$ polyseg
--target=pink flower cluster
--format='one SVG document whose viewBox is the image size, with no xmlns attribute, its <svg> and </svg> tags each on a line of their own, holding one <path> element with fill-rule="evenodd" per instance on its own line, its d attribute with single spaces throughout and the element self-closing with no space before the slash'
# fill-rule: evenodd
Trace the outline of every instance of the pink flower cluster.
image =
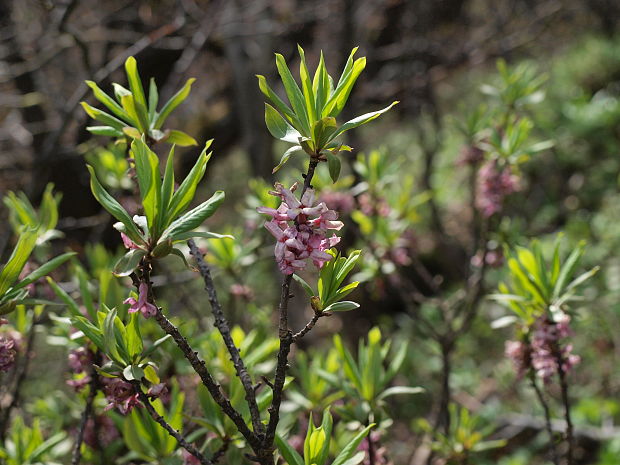
<svg viewBox="0 0 620 465">
<path fill-rule="evenodd" d="M 265 223 L 266 229 L 276 238 L 275 257 L 281 272 L 288 275 L 305 268 L 306 264 L 306 259 L 310 258 L 317 268 L 320 268 L 333 257 L 324 251 L 334 246 L 341 240 L 337 236 L 327 237 L 327 230 L 340 230 L 343 226 L 343 222 L 337 221 L 338 215 L 336 211 L 328 209 L 324 202 L 315 205 L 315 194 L 313 189 L 307 189 L 299 201 L 293 193 L 298 185 L 293 185 L 290 190 L 283 187 L 282 184 L 276 183 L 276 191 L 270 191 L 270 194 L 280 197 L 282 202 L 278 209 L 259 207 L 257 211 L 271 216 L 272 220 Z"/>
<path fill-rule="evenodd" d="M 572 353 L 572 344 L 561 345 L 562 339 L 568 338 L 572 334 L 569 324 L 571 318 L 567 315 L 563 315 L 559 321 L 555 322 L 551 321 L 545 316 L 540 317 L 533 325 L 531 329 L 531 339 L 529 343 L 518 341 L 507 341 L 505 348 L 506 356 L 512 360 L 519 377 L 523 376 L 530 368 L 534 369 L 537 376 L 547 383 L 551 380 L 552 376 L 558 372 L 558 354 L 560 359 L 563 373 L 568 373 L 574 366 L 580 362 L 580 357 Z"/>
<path fill-rule="evenodd" d="M 21 340 L 21 335 L 15 331 L 11 331 L 0 335 L 0 372 L 9 370 L 13 366 Z M 0 318 L 0 326 L 8 323 L 7 320 Z"/>
<path fill-rule="evenodd" d="M 157 307 L 153 304 L 148 301 L 148 286 L 145 282 L 141 282 L 139 286 L 139 292 L 138 299 L 131 297 L 125 299 L 124 304 L 128 304 L 131 306 L 128 310 L 129 313 L 134 313 L 140 311 L 145 318 L 148 318 L 155 315 L 157 311 Z"/>
<path fill-rule="evenodd" d="M 81 391 L 84 387 L 90 383 L 91 379 L 89 372 L 93 362 L 93 357 L 91 352 L 85 348 L 81 347 L 77 349 L 71 350 L 68 356 L 68 363 L 71 370 L 74 373 L 81 376 L 67 381 L 68 385 L 74 388 L 77 392 Z"/>
<path fill-rule="evenodd" d="M 104 409 L 105 412 L 115 407 L 124 415 L 130 412 L 136 406 L 140 405 L 138 395 L 131 384 L 119 378 L 102 378 L 106 380 L 103 389 L 109 404 Z"/>
<path fill-rule="evenodd" d="M 476 207 L 487 218 L 501 211 L 505 197 L 519 190 L 519 178 L 511 172 L 509 167 L 499 167 L 496 160 L 490 160 L 483 164 L 478 172 L 476 200 Z"/>
</svg>

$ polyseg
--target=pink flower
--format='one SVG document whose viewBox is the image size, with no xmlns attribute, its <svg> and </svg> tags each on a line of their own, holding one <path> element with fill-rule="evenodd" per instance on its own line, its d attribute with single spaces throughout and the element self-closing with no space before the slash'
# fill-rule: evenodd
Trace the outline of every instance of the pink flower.
<svg viewBox="0 0 620 465">
<path fill-rule="evenodd" d="M 482 165 L 478 172 L 476 200 L 476 208 L 487 218 L 501 211 L 505 197 L 519 190 L 519 179 L 516 175 L 512 174 L 509 167 L 499 167 L 496 160 L 491 160 Z"/>
<path fill-rule="evenodd" d="M 17 352 L 16 349 L 16 341 L 9 336 L 0 336 L 0 372 L 4 371 L 8 371 L 14 364 Z"/>
<path fill-rule="evenodd" d="M 119 378 L 114 378 L 107 381 L 103 389 L 109 404 L 104 409 L 105 412 L 115 407 L 124 415 L 130 412 L 135 406 L 139 405 L 138 395 L 131 384 L 126 382 Z"/>
<path fill-rule="evenodd" d="M 278 209 L 259 207 L 258 212 L 271 216 L 272 220 L 265 223 L 265 227 L 276 239 L 274 254 L 280 270 L 285 274 L 291 274 L 306 267 L 306 259 L 310 259 L 317 268 L 321 268 L 325 262 L 329 261 L 333 257 L 325 251 L 336 245 L 340 239 L 333 234 L 329 239 L 326 234 L 328 230 L 340 230 L 343 226 L 343 222 L 337 221 L 338 215 L 334 210 L 329 210 L 323 201 L 315 205 L 315 193 L 313 189 L 308 189 L 299 201 L 293 193 L 296 188 L 296 184 L 290 189 L 284 188 L 282 184 L 276 183 L 276 190 L 269 193 L 281 198 L 282 202 Z"/>
<path fill-rule="evenodd" d="M 521 378 L 528 370 L 531 364 L 531 357 L 529 345 L 520 341 L 507 341 L 505 344 L 505 355 L 512 360 L 514 368 L 517 373 L 518 378 Z"/>
<path fill-rule="evenodd" d="M 140 247 L 133 242 L 127 235 L 122 232 L 120 232 L 121 237 L 124 245 L 127 249 L 139 249 Z"/>
<path fill-rule="evenodd" d="M 157 307 L 151 303 L 147 301 L 148 295 L 148 286 L 145 282 L 141 282 L 139 286 L 139 293 L 138 300 L 132 297 L 127 298 L 123 303 L 126 304 L 130 304 L 129 313 L 134 313 L 140 311 L 146 319 L 153 316 L 157 313 Z"/>
</svg>

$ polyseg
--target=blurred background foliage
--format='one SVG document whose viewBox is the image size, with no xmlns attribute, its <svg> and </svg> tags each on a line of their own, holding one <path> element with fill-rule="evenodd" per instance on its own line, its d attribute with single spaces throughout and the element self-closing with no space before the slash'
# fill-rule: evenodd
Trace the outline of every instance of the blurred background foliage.
<svg viewBox="0 0 620 465">
<path fill-rule="evenodd" d="M 521 175 L 521 190 L 506 199 L 502 216 L 488 242 L 501 263 L 504 245 L 524 245 L 537 236 L 546 254 L 553 249 L 557 231 L 564 231 L 567 250 L 586 239 L 583 270 L 599 265 L 602 270 L 586 284 L 576 309 L 574 351 L 583 357 L 573 376 L 574 417 L 581 464 L 617 465 L 620 455 L 620 373 L 620 193 L 620 4 L 612 0 L 316 0 L 143 1 L 9 0 L 0 3 L 0 193 L 10 203 L 9 191 L 24 191 L 36 206 L 50 194 L 49 182 L 62 197 L 52 248 L 58 253 L 70 248 L 81 253 L 63 287 L 83 306 L 117 301 L 122 289 L 114 278 L 102 277 L 122 248 L 109 219 L 89 193 L 85 156 L 107 188 L 126 198 L 124 207 L 133 210 L 124 149 L 95 140 L 86 130 L 87 118 L 78 108 L 83 99 L 95 104 L 84 81 L 91 78 L 107 91 L 112 81 L 124 82 L 122 65 L 129 54 L 137 57 L 142 77 L 154 76 L 164 101 L 190 77 L 197 77 L 190 98 L 172 115 L 172 127 L 180 127 L 200 142 L 215 137 L 205 191 L 226 190 L 226 202 L 214 218 L 214 230 L 237 238 L 202 241 L 239 341 L 253 348 L 252 366 L 260 373 L 269 373 L 277 342 L 269 337 L 277 289 L 271 242 L 259 228 L 264 221 L 254 208 L 274 203 L 267 192 L 273 181 L 272 170 L 286 146 L 272 140 L 264 125 L 263 101 L 254 74 L 275 82 L 274 50 L 296 65 L 297 43 L 314 67 L 322 49 L 327 63 L 341 69 L 353 45 L 368 59 L 344 119 L 401 100 L 389 115 L 347 138 L 353 154 L 344 153 L 341 179 L 331 186 L 327 169 L 319 168 L 314 183 L 329 207 L 337 209 L 345 222 L 343 249 L 364 249 L 355 279 L 362 282 L 354 294 L 360 310 L 323 319 L 303 343 L 309 353 L 296 355 L 283 430 L 303 440 L 308 410 L 319 417 L 327 405 L 344 420 L 334 444 L 355 436 L 352 427 L 379 424 L 374 441 L 387 451 L 372 463 L 422 464 L 431 453 L 443 463 L 462 463 L 464 451 L 479 464 L 526 465 L 546 464 L 543 427 L 533 393 L 518 382 L 502 350 L 512 330 L 490 324 L 508 313 L 493 301 L 481 300 L 479 310 L 450 350 L 452 399 L 461 407 L 449 407 L 451 434 L 439 432 L 431 423 L 439 407 L 443 345 L 420 328 L 420 317 L 438 329 L 446 320 L 434 298 L 450 300 L 464 285 L 471 264 L 469 251 L 478 239 L 468 192 L 470 180 L 460 161 L 471 146 L 494 146 L 501 158 L 502 141 L 509 129 L 523 132 L 528 143 L 509 152 Z M 63 311 L 56 309 L 32 317 L 34 357 L 22 393 L 26 423 L 18 423 L 6 438 L 31 437 L 51 464 L 66 452 L 65 437 L 54 434 L 76 423 L 81 410 L 65 381 L 71 377 L 65 363 L 66 348 L 76 347 Z M 223 353 L 212 335 L 199 279 L 170 258 L 156 271 L 154 282 L 170 315 L 229 381 L 231 392 L 240 392 Z M 184 400 L 194 435 L 207 434 L 199 428 L 216 425 L 217 435 L 207 436 L 212 451 L 231 441 L 231 426 L 214 414 L 201 392 Z M 386 379 L 374 386 L 356 386 L 345 365 L 373 348 L 381 353 Z M 169 449 L 136 451 L 123 424 L 141 418 L 112 416 L 118 434 L 110 436 L 111 449 L 130 460 L 159 460 Z M 177 351 L 159 353 L 160 376 L 178 374 L 182 390 L 196 385 Z M 477 139 L 478 127 L 490 127 L 481 115 L 510 109 L 520 121 L 505 120 L 502 129 Z M 301 327 L 312 314 L 300 287 L 296 287 L 291 324 Z M 3 205 L 0 250 L 8 257 L 13 219 Z M 414 309 L 396 289 L 411 281 L 426 299 Z M 201 149 L 177 149 L 177 171 L 188 172 Z M 506 274 L 504 269 L 489 269 L 485 288 L 491 291 Z M 293 158 L 279 173 L 293 180 L 303 163 Z M 234 440 L 228 451 L 230 463 L 243 463 Z M 158 340 L 154 326 L 143 325 L 143 336 Z M 0 405 L 5 406 L 9 383 L 0 386 Z M 384 394 L 393 380 L 402 390 Z M 359 354 L 343 355 L 359 341 Z M 412 396 L 406 386 L 426 388 Z M 10 456 L 7 463 L 29 463 Z M 364 389 L 377 389 L 368 399 Z M 400 369 L 390 372 L 395 359 Z"/>
</svg>

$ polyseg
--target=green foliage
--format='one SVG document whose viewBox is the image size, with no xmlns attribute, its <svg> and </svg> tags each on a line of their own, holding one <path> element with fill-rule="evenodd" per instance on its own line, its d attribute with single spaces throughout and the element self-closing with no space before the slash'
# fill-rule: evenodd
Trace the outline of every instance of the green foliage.
<svg viewBox="0 0 620 465">
<path fill-rule="evenodd" d="M 64 432 L 57 433 L 44 440 L 44 435 L 38 419 L 35 419 L 31 427 L 26 426 L 22 418 L 18 416 L 13 419 L 9 434 L 4 444 L 0 444 L 0 458 L 5 465 L 38 465 L 42 464 L 51 465 L 58 465 L 62 462 L 57 461 L 70 450 L 71 444 Z"/>
<path fill-rule="evenodd" d="M 547 261 L 544 257 L 540 243 L 535 240 L 531 242 L 529 248 L 521 247 L 516 247 L 514 251 L 506 252 L 509 275 L 509 284 L 499 283 L 499 294 L 494 294 L 490 297 L 508 306 L 526 324 L 532 324 L 536 318 L 546 313 L 553 318 L 560 312 L 566 312 L 568 303 L 578 299 L 575 295 L 577 288 L 597 272 L 600 268 L 596 267 L 578 276 L 573 278 L 585 249 L 585 243 L 579 243 L 562 263 L 560 256 L 560 237 L 555 244 L 551 261 Z"/>
<path fill-rule="evenodd" d="M 421 430 L 431 435 L 432 439 L 431 447 L 441 458 L 445 459 L 448 465 L 464 465 L 469 463 L 481 453 L 490 450 L 506 446 L 506 440 L 485 440 L 493 431 L 495 426 L 489 425 L 481 428 L 480 424 L 482 419 L 476 415 L 472 415 L 468 410 L 455 404 L 449 404 L 450 426 L 447 435 L 435 428 L 425 419 L 419 419 L 417 423 Z"/>
<path fill-rule="evenodd" d="M 313 309 L 317 312 L 340 312 L 353 310 L 359 308 L 359 304 L 351 301 L 343 301 L 341 300 L 353 291 L 360 283 L 356 281 L 342 287 L 340 287 L 348 275 L 354 267 L 361 254 L 360 250 L 353 251 L 348 257 L 342 257 L 340 253 L 332 250 L 326 250 L 334 258 L 324 264 L 319 273 L 318 286 L 318 290 L 316 293 L 309 284 L 299 276 L 294 274 L 293 277 L 304 289 L 311 301 Z"/>
<path fill-rule="evenodd" d="M 92 134 L 122 139 L 126 138 L 139 139 L 144 135 L 149 141 L 158 142 L 166 142 L 182 146 L 197 145 L 197 141 L 190 136 L 178 130 L 162 129 L 164 123 L 172 111 L 177 107 L 188 97 L 194 78 L 189 79 L 183 87 L 158 111 L 158 91 L 154 78 L 150 79 L 148 101 L 142 86 L 142 82 L 137 69 L 137 63 L 134 57 L 128 57 L 125 63 L 125 69 L 129 86 L 129 90 L 117 83 L 113 83 L 115 99 L 111 97 L 98 87 L 94 81 L 85 81 L 93 92 L 94 97 L 105 106 L 109 113 L 95 108 L 85 102 L 81 102 L 82 107 L 91 118 L 105 124 L 101 126 L 92 126 L 87 128 Z"/>
<path fill-rule="evenodd" d="M 130 189 L 132 185 L 131 179 L 128 175 L 129 163 L 126 158 L 126 143 L 112 143 L 105 147 L 97 147 L 87 153 L 85 157 L 88 163 L 93 167 L 98 178 L 104 186 L 113 189 Z"/>
<path fill-rule="evenodd" d="M 300 71 L 301 89 L 295 81 L 282 54 L 276 54 L 276 65 L 289 102 L 290 107 L 276 95 L 267 83 L 264 76 L 258 74 L 259 88 L 273 105 L 265 103 L 265 119 L 268 130 L 275 138 L 294 145 L 285 152 L 280 162 L 274 169 L 274 173 L 284 165 L 293 154 L 304 153 L 319 160 L 328 162 L 330 175 L 335 183 L 340 172 L 340 161 L 335 155 L 343 150 L 350 151 L 350 147 L 335 141 L 347 131 L 372 121 L 387 111 L 398 102 L 394 102 L 384 109 L 359 116 L 339 126 L 336 117 L 342 112 L 354 85 L 366 64 L 366 58 L 353 59 L 358 48 L 354 48 L 336 85 L 328 73 L 322 53 L 312 79 L 308 70 L 303 49 L 298 45 L 300 60 Z"/>
<path fill-rule="evenodd" d="M 309 420 L 307 433 L 304 443 L 304 454 L 303 458 L 299 455 L 297 451 L 292 447 L 279 435 L 276 436 L 276 444 L 280 453 L 285 461 L 289 465 L 326 465 L 329 456 L 333 422 L 329 409 L 324 409 L 322 422 L 320 426 L 315 426 L 311 413 Z M 330 465 L 356 465 L 362 462 L 365 456 L 365 452 L 356 450 L 362 440 L 368 435 L 370 431 L 375 425 L 371 424 L 361 431 L 349 442 L 347 446 L 340 450 Z"/>
<path fill-rule="evenodd" d="M 196 231 L 206 219 L 213 215 L 224 199 L 224 191 L 218 191 L 208 200 L 187 211 L 194 198 L 197 186 L 205 174 L 206 166 L 212 154 L 207 152 L 212 140 L 208 141 L 191 171 L 175 192 L 174 164 L 174 147 L 169 153 L 163 180 L 161 178 L 158 157 L 146 144 L 142 139 L 135 139 L 131 145 L 131 154 L 135 162 L 139 190 L 146 217 L 134 216 L 133 220 L 127 212 L 100 184 L 92 167 L 88 167 L 91 174 L 91 188 L 96 198 L 107 211 L 119 221 L 114 227 L 130 238 L 138 248 L 128 251 L 115 267 L 115 273 L 120 276 L 129 275 L 138 265 L 141 259 L 148 254 L 155 258 L 162 258 L 171 253 L 182 256 L 181 252 L 172 246 L 176 243 L 183 242 L 193 237 L 221 238 L 218 234 Z"/>
</svg>

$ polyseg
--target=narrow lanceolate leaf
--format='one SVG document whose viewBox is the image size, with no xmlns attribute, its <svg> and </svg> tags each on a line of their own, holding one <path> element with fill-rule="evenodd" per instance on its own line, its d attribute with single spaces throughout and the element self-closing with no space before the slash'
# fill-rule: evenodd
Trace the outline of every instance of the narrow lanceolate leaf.
<svg viewBox="0 0 620 465">
<path fill-rule="evenodd" d="M 281 54 L 276 54 L 276 65 L 284 86 L 288 98 L 295 113 L 298 117 L 306 135 L 310 133 L 310 124 L 306 113 L 305 102 L 303 95 L 292 75 L 288 67 L 284 58 Z"/>
<path fill-rule="evenodd" d="M 234 236 L 225 234 L 221 234 L 208 231 L 191 231 L 184 233 L 179 233 L 175 235 L 175 242 L 179 242 L 188 240 L 192 238 L 196 238 L 196 237 L 208 239 L 233 239 L 234 241 Z"/>
<path fill-rule="evenodd" d="M 359 445 L 362 441 L 369 433 L 371 429 L 376 425 L 374 423 L 368 426 L 354 437 L 340 453 L 336 458 L 332 464 L 333 465 L 344 465 L 345 462 L 354 456 L 356 452 Z"/>
<path fill-rule="evenodd" d="M 175 180 L 174 173 L 174 161 L 175 147 L 174 144 L 171 148 L 167 159 L 163 182 L 161 188 L 161 208 L 159 214 L 159 222 L 158 224 L 159 230 L 163 230 L 168 226 L 166 223 L 166 217 L 170 202 L 174 193 L 174 184 Z"/>
<path fill-rule="evenodd" d="M 40 267 L 28 275 L 15 286 L 15 288 L 22 288 L 42 278 L 50 273 L 65 262 L 77 253 L 73 252 L 69 252 L 56 257 L 44 264 Z"/>
<path fill-rule="evenodd" d="M 285 460 L 288 465 L 304 465 L 304 460 L 295 449 L 291 446 L 282 438 L 278 435 L 276 435 L 275 442 L 278 449 L 280 453 Z"/>
<path fill-rule="evenodd" d="M 313 89 L 313 85 L 307 66 L 303 49 L 298 44 L 298 50 L 300 57 L 300 76 L 305 104 L 309 122 L 311 127 L 317 118 L 315 103 L 315 98 Z"/>
<path fill-rule="evenodd" d="M 360 305 L 354 302 L 350 301 L 344 301 L 340 302 L 337 302 L 330 305 L 323 310 L 326 312 L 339 312 L 350 311 L 356 309 L 360 307 Z"/>
<path fill-rule="evenodd" d="M 101 122 L 108 126 L 110 126 L 117 130 L 122 131 L 122 128 L 126 126 L 127 123 L 107 113 L 95 108 L 91 106 L 85 102 L 80 102 L 84 110 L 91 118 Z M 127 119 L 130 120 L 130 118 Z"/>
<path fill-rule="evenodd" d="M 205 145 L 205 147 L 199 156 L 194 166 L 172 197 L 168 209 L 166 219 L 168 223 L 175 218 L 189 206 L 194 197 L 197 185 L 203 177 L 205 172 L 207 163 L 211 157 L 211 153 L 206 153 L 212 142 L 210 139 Z"/>
<path fill-rule="evenodd" d="M 273 91 L 266 81 L 265 77 L 261 75 L 256 75 L 259 81 L 259 87 L 261 91 L 275 106 L 280 113 L 292 124 L 294 128 L 303 133 L 303 129 L 299 120 L 295 114 L 286 104 L 283 100 L 279 98 L 277 94 Z"/>
<path fill-rule="evenodd" d="M 272 136 L 283 141 L 298 144 L 301 134 L 286 121 L 275 108 L 265 102 L 265 121 L 268 129 Z"/>
<path fill-rule="evenodd" d="M 36 230 L 27 230 L 21 234 L 17 243 L 9 259 L 0 272 L 0 297 L 11 287 L 18 277 L 26 263 L 36 244 L 37 236 Z"/>
<path fill-rule="evenodd" d="M 330 140 L 334 139 L 343 133 L 351 129 L 358 127 L 371 121 L 377 118 L 389 110 L 395 105 L 400 102 L 396 101 L 387 107 L 381 110 L 373 112 L 368 113 L 357 117 L 349 121 L 344 124 L 331 136 Z"/>
<path fill-rule="evenodd" d="M 289 159 L 291 156 L 297 153 L 301 154 L 305 153 L 301 146 L 300 145 L 296 145 L 291 147 L 283 154 L 283 155 L 279 163 L 276 167 L 273 168 L 272 173 L 276 173 Z"/>
<path fill-rule="evenodd" d="M 136 243 L 142 243 L 143 241 L 142 237 L 135 224 L 129 215 L 121 205 L 102 187 L 97 178 L 93 167 L 86 165 L 91 175 L 91 189 L 95 198 L 104 208 L 108 212 L 125 226 L 125 233 Z"/>
<path fill-rule="evenodd" d="M 147 104 L 143 88 L 139 74 L 137 68 L 137 63 L 134 57 L 130 55 L 125 62 L 125 68 L 127 75 L 130 88 L 136 102 L 141 105 L 146 109 L 147 108 Z"/>
<path fill-rule="evenodd" d="M 349 57 L 335 89 L 331 94 L 322 111 L 322 117 L 329 116 L 336 117 L 342 110 L 357 79 L 365 67 L 366 63 L 366 58 L 360 58 L 353 62 L 353 57 L 358 48 L 354 48 Z"/>
<path fill-rule="evenodd" d="M 308 296 L 308 297 L 312 297 L 316 295 L 315 294 L 311 286 L 302 278 L 296 274 L 293 274 L 292 276 L 294 280 L 298 282 L 301 285 Z"/>
<path fill-rule="evenodd" d="M 181 131 L 177 130 L 170 130 L 166 138 L 165 139 L 167 143 L 174 144 L 178 145 L 182 147 L 199 145 L 198 143 L 194 138 L 187 134 Z"/>
<path fill-rule="evenodd" d="M 155 116 L 158 102 L 158 90 L 154 78 L 151 78 L 149 85 L 148 108 L 149 121 L 153 121 Z"/>
<path fill-rule="evenodd" d="M 315 111 L 317 118 L 322 115 L 322 110 L 330 95 L 330 85 L 329 78 L 324 60 L 323 52 L 321 51 L 319 64 L 316 70 L 313 80 L 313 90 L 315 97 L 315 105 L 316 109 Z"/>
<path fill-rule="evenodd" d="M 142 139 L 134 139 L 131 149 L 131 153 L 134 158 L 139 187 L 145 214 L 147 218 L 149 230 L 151 233 L 152 237 L 156 238 L 158 233 L 158 215 L 161 208 L 161 179 L 159 169 L 159 160 L 157 156 L 146 144 Z"/>
<path fill-rule="evenodd" d="M 149 128 L 148 118 L 146 112 L 145 108 L 136 102 L 133 95 L 126 95 L 121 98 L 122 106 L 126 111 L 133 123 L 142 133 L 147 133 Z"/>
<path fill-rule="evenodd" d="M 154 128 L 159 129 L 172 111 L 182 103 L 188 96 L 191 90 L 192 83 L 195 81 L 195 78 L 190 78 L 182 88 L 163 106 L 155 123 Z"/>
<path fill-rule="evenodd" d="M 399 386 L 393 386 L 383 391 L 377 398 L 377 400 L 381 400 L 394 395 L 404 395 L 402 394 L 408 395 L 419 394 L 425 392 L 424 388 L 419 387 Z"/>
<path fill-rule="evenodd" d="M 142 249 L 133 249 L 128 252 L 122 257 L 118 261 L 115 266 L 113 272 L 115 275 L 120 277 L 125 276 L 129 276 L 138 266 L 143 257 L 146 256 L 146 251 Z"/>
<path fill-rule="evenodd" d="M 170 224 L 170 225 L 162 235 L 163 239 L 169 237 L 174 241 L 177 234 L 184 233 L 195 229 L 198 227 L 215 212 L 224 199 L 225 195 L 223 191 L 217 191 L 211 198 L 185 214 Z"/>
<path fill-rule="evenodd" d="M 317 150 L 323 150 L 326 146 L 332 135 L 337 129 L 337 123 L 335 118 L 331 117 L 325 117 L 314 123 L 312 127 L 312 135 L 315 142 L 317 146 Z"/>
<path fill-rule="evenodd" d="M 100 89 L 95 82 L 86 80 L 86 84 L 91 88 L 96 99 L 102 103 L 119 118 L 124 120 L 128 117 L 124 110 L 115 100 Z"/>
<path fill-rule="evenodd" d="M 85 129 L 92 134 L 101 136 L 114 137 L 118 138 L 123 137 L 123 132 L 120 130 L 118 130 L 111 126 L 90 126 Z"/>
</svg>

